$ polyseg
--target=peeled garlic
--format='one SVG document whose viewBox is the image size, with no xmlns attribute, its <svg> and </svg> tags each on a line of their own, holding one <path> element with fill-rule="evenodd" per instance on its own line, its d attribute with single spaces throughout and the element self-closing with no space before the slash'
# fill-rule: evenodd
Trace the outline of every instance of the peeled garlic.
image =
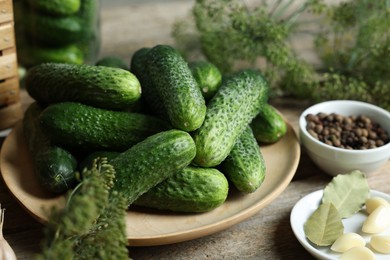
<svg viewBox="0 0 390 260">
<path fill-rule="evenodd" d="M 383 231 L 388 227 L 390 226 L 390 207 L 386 207 L 386 206 L 381 205 L 375 209 L 367 218 L 364 222 L 362 227 L 362 231 L 366 233 L 378 233 Z"/>
<path fill-rule="evenodd" d="M 358 246 L 365 246 L 366 243 L 363 237 L 355 233 L 346 233 L 342 235 L 331 245 L 331 250 L 342 253 L 345 252 L 353 247 Z"/>
<path fill-rule="evenodd" d="M 384 198 L 378 197 L 370 197 L 372 198 L 368 198 L 365 203 L 366 208 L 366 212 L 369 214 L 370 214 L 378 207 L 382 205 L 383 206 L 390 206 L 390 203 L 386 200 Z"/>
<path fill-rule="evenodd" d="M 370 242 L 371 247 L 377 251 L 381 253 L 388 254 L 390 254 L 390 236 L 372 236 Z"/>
<path fill-rule="evenodd" d="M 8 242 L 4 239 L 2 230 L 4 221 L 4 209 L 1 208 L 1 204 L 0 207 L 0 259 L 5 260 L 15 260 L 17 259 L 15 254 L 13 250 L 10 246 Z"/>
<path fill-rule="evenodd" d="M 364 246 L 358 246 L 350 249 L 341 255 L 340 260 L 357 260 L 355 259 L 364 260 L 373 260 L 375 259 L 375 255 L 374 254 L 371 250 Z"/>
</svg>

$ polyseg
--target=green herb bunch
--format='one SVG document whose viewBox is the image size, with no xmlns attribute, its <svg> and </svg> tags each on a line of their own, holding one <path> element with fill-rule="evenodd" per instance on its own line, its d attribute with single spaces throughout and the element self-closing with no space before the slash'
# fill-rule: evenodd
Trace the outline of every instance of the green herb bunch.
<svg viewBox="0 0 390 260">
<path fill-rule="evenodd" d="M 390 1 L 384 0 L 371 1 L 367 0 L 355 0 L 344 2 L 334 6 L 328 6 L 325 13 L 326 17 L 323 23 L 322 29 L 318 33 L 315 38 L 315 48 L 323 64 L 324 78 L 316 89 L 319 93 L 313 93 L 314 98 L 319 100 L 340 98 L 345 99 L 356 99 L 378 104 L 386 109 L 390 110 Z"/>
<path fill-rule="evenodd" d="M 195 42 L 201 47 L 201 52 L 209 61 L 213 63 L 224 73 L 228 73 L 237 69 L 236 64 L 243 62 L 252 66 L 261 58 L 264 62 L 263 72 L 272 86 L 279 84 L 284 74 L 289 72 L 292 80 L 298 73 L 300 81 L 312 82 L 315 75 L 312 67 L 303 60 L 299 58 L 289 44 L 292 33 L 297 30 L 299 17 L 305 12 L 320 13 L 324 7 L 320 0 L 310 0 L 291 11 L 294 0 L 276 0 L 270 7 L 266 0 L 262 0 L 258 7 L 250 7 L 237 0 L 197 0 L 193 9 L 193 15 L 196 28 L 194 34 L 187 33 L 189 25 L 184 22 L 176 23 L 173 33 L 179 48 L 187 55 L 194 50 Z"/>
<path fill-rule="evenodd" d="M 233 0 L 196 0 L 192 12 L 194 28 L 192 32 L 189 22 L 180 21 L 175 24 L 173 34 L 179 49 L 188 57 L 196 51 L 218 67 L 222 72 L 226 73 L 239 69 L 242 65 L 259 66 L 271 85 L 273 94 L 290 95 L 314 101 L 333 99 L 355 99 L 377 104 L 390 110 L 390 59 L 389 35 L 390 29 L 390 0 L 350 0 L 331 5 L 322 0 L 277 0 L 273 1 L 261 0 L 258 6 L 249 7 L 243 1 Z M 303 59 L 291 43 L 292 38 L 300 38 L 303 33 L 310 34 L 320 65 L 310 63 Z M 311 27 L 317 29 L 306 29 Z"/>
<path fill-rule="evenodd" d="M 115 177 L 115 170 L 105 158 L 96 160 L 90 169 L 85 169 L 82 173 L 82 181 L 67 195 L 65 207 L 62 209 L 53 208 L 49 218 L 48 224 L 44 230 L 43 248 L 41 254 L 37 256 L 37 259 L 128 259 L 127 240 L 125 232 L 125 217 L 127 206 L 126 200 L 117 191 L 111 191 Z"/>
</svg>

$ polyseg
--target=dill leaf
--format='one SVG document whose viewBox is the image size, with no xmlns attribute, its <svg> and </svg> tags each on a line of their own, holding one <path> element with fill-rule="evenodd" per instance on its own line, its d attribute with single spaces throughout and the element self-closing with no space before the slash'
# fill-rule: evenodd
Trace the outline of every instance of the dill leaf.
<svg viewBox="0 0 390 260">
<path fill-rule="evenodd" d="M 185 34 L 179 20 L 175 25 L 173 34 L 179 49 L 186 53 L 185 57 L 191 57 L 190 53 L 195 51 L 202 54 L 209 61 L 215 65 L 225 74 L 247 67 L 257 66 L 263 73 L 271 86 L 271 98 L 275 95 L 290 95 L 315 102 L 333 99 L 353 99 L 375 104 L 384 108 L 390 110 L 390 5 L 388 0 L 348 0 L 337 3 L 326 4 L 324 0 L 313 0 L 297 1 L 293 0 L 259 1 L 257 6 L 247 6 L 244 1 L 234 0 L 196 0 L 192 12 L 192 19 L 186 19 Z M 304 60 L 291 43 L 292 38 L 299 38 L 306 29 L 314 48 L 314 53 L 319 59 L 318 65 Z M 192 31 L 188 29 L 192 20 L 195 27 Z"/>
<path fill-rule="evenodd" d="M 108 163 L 106 158 L 97 158 L 90 169 L 85 169 L 82 173 L 82 179 L 79 184 L 67 194 L 65 207 L 61 209 L 53 208 L 47 225 L 44 230 L 43 246 L 41 254 L 37 256 L 37 259 L 128 259 L 127 240 L 125 232 L 125 217 L 127 206 L 126 201 L 120 193 L 110 190 L 113 186 L 115 175 L 115 169 Z"/>
</svg>

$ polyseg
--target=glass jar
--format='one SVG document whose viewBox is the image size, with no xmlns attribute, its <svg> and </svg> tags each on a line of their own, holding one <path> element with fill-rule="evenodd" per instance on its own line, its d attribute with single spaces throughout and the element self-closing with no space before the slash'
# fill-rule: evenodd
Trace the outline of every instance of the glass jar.
<svg viewBox="0 0 390 260">
<path fill-rule="evenodd" d="M 30 0 L 14 0 L 15 32 L 16 37 L 18 61 L 20 65 L 26 68 L 45 62 L 55 62 L 77 64 L 94 64 L 99 54 L 101 37 L 100 36 L 100 0 L 70 0 L 66 1 Z"/>
</svg>

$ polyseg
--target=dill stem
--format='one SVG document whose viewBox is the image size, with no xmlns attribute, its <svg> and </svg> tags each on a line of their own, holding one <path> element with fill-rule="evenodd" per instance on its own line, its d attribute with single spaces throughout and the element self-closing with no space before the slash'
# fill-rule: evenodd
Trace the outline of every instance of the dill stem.
<svg viewBox="0 0 390 260">
<path fill-rule="evenodd" d="M 269 15 L 272 16 L 276 10 L 277 9 L 278 9 L 280 5 L 283 0 L 277 0 L 271 9 L 270 8 Z"/>
<path fill-rule="evenodd" d="M 323 19 L 321 18 L 316 18 L 318 19 L 314 19 L 300 20 L 295 23 L 298 25 L 299 25 L 312 24 L 310 25 L 317 24 L 321 23 Z"/>
<path fill-rule="evenodd" d="M 285 13 L 289 7 L 293 4 L 294 0 L 289 0 L 287 3 L 280 7 L 280 4 L 278 10 L 275 11 L 274 16 L 276 19 L 280 19 Z"/>
<path fill-rule="evenodd" d="M 74 195 L 75 195 L 76 191 L 80 189 L 83 184 L 83 182 L 80 182 L 72 191 L 69 196 L 69 198 L 66 203 L 65 208 L 65 210 L 68 210 L 70 202 L 71 202 Z"/>
<path fill-rule="evenodd" d="M 286 23 L 287 21 L 288 27 L 289 27 L 294 24 L 301 15 L 307 8 L 307 7 L 306 3 L 299 8 L 299 9 L 295 11 L 285 18 Z"/>
</svg>

